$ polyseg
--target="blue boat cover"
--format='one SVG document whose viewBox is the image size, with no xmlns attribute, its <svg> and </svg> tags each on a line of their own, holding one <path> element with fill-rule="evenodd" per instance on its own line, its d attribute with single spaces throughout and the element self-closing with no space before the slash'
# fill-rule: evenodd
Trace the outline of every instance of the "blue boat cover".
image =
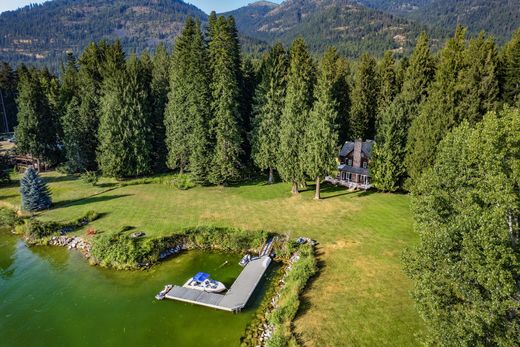
<svg viewBox="0 0 520 347">
<path fill-rule="evenodd" d="M 202 282 L 209 278 L 210 276 L 209 274 L 201 272 L 199 272 L 193 277 L 193 281 L 194 280 L 198 282 Z"/>
</svg>

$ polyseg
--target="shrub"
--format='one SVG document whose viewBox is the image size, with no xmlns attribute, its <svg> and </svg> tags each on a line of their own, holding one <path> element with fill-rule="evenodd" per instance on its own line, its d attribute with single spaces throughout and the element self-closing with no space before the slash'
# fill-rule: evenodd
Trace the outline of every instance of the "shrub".
<svg viewBox="0 0 520 347">
<path fill-rule="evenodd" d="M 3 154 L 4 155 L 0 155 L 0 186 L 6 185 L 10 183 L 10 173 L 12 169 L 12 167 L 10 164 L 9 158 L 7 155 Z"/>
<path fill-rule="evenodd" d="M 174 187 L 181 190 L 187 190 L 196 186 L 196 185 L 193 181 L 190 175 L 184 174 L 179 174 L 170 181 L 170 184 Z"/>
<path fill-rule="evenodd" d="M 97 184 L 99 179 L 97 173 L 93 171 L 87 171 L 81 175 L 81 178 L 84 183 L 93 185 L 94 186 Z"/>
<path fill-rule="evenodd" d="M 18 221 L 18 218 L 15 211 L 8 208 L 3 207 L 1 208 L 0 209 L 0 227 L 5 228 L 14 228 Z"/>
<path fill-rule="evenodd" d="M 73 164 L 69 162 L 67 162 L 60 164 L 56 169 L 56 171 L 62 174 L 69 175 L 76 173 L 76 169 L 73 165 Z"/>
<path fill-rule="evenodd" d="M 34 219 L 26 220 L 24 225 L 17 229 L 17 233 L 22 233 L 33 240 L 41 239 L 52 235 L 63 234 L 71 232 L 86 225 L 100 217 L 95 211 L 89 211 L 83 216 L 75 220 L 67 222 L 53 222 L 55 221 L 45 222 Z"/>
<path fill-rule="evenodd" d="M 158 260 L 161 245 L 157 240 L 137 238 L 131 238 L 121 233 L 114 233 L 112 234 L 102 234 L 95 237 L 92 242 L 92 255 L 99 265 L 121 269 L 129 269 L 136 268 L 141 263 L 150 263 Z"/>
</svg>

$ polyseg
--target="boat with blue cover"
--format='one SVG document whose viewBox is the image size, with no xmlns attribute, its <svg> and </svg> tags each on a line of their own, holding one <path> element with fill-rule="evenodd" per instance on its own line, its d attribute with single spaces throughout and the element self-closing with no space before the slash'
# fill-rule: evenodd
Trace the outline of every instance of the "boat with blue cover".
<svg viewBox="0 0 520 347">
<path fill-rule="evenodd" d="M 211 279 L 211 277 L 208 273 L 200 272 L 194 276 L 187 281 L 182 287 L 189 288 L 199 290 L 211 293 L 219 293 L 224 291 L 227 289 L 224 284 L 218 281 Z"/>
</svg>

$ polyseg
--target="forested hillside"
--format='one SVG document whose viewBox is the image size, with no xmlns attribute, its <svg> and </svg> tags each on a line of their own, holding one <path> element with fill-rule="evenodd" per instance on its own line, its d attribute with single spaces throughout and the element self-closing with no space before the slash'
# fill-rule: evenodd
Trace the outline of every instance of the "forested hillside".
<svg viewBox="0 0 520 347">
<path fill-rule="evenodd" d="M 272 43 L 278 41 L 288 44 L 298 37 L 304 37 L 308 43 L 311 51 L 315 53 L 324 52 L 327 46 L 334 45 L 340 53 L 352 57 L 357 57 L 364 52 L 380 55 L 386 50 L 390 49 L 399 52 L 409 52 L 420 31 L 427 30 L 432 38 L 439 39 L 446 37 L 446 32 L 439 30 L 428 29 L 411 21 L 365 7 L 352 0 L 287 0 L 279 5 L 262 1 L 224 14 L 231 15 L 236 19 L 238 30 L 245 35 Z"/>
<path fill-rule="evenodd" d="M 451 0 L 358 0 L 358 2 L 372 8 L 414 20 L 420 23 L 435 27 L 442 27 L 450 30 L 454 30 L 457 23 L 466 26 L 471 34 L 476 34 L 482 30 L 494 35 L 498 42 L 502 43 L 509 39 L 514 31 L 520 23 L 520 3 L 516 0 L 459 0 L 455 1 Z"/>
<path fill-rule="evenodd" d="M 31 5 L 15 11 L 4 12 L 0 16 L 0 61 L 17 62 L 38 62 L 55 64 L 63 59 L 67 50 L 78 54 L 92 41 L 119 39 L 127 52 L 140 51 L 146 48 L 152 49 L 160 42 L 171 44 L 172 39 L 179 33 L 187 17 L 191 16 L 204 21 L 208 17 L 199 9 L 180 0 L 157 0 L 153 1 L 133 0 L 117 0 L 113 1 L 97 0 L 53 0 L 40 5 Z"/>
</svg>

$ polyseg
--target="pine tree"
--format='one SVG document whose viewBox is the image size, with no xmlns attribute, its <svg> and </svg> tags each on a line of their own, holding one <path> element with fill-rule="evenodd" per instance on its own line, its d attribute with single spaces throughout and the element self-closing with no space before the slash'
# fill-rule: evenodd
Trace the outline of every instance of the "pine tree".
<svg viewBox="0 0 520 347">
<path fill-rule="evenodd" d="M 384 56 L 378 67 L 378 71 L 379 91 L 377 104 L 378 106 L 377 120 L 376 125 L 379 125 L 382 115 L 393 101 L 397 94 L 398 94 L 399 88 L 397 79 L 396 62 L 391 51 L 386 51 Z"/>
<path fill-rule="evenodd" d="M 21 153 L 28 154 L 39 160 L 52 163 L 56 161 L 58 149 L 57 142 L 57 128 L 50 104 L 40 79 L 40 73 L 33 68 L 25 73 L 21 74 L 19 85 L 19 94 L 17 99 L 18 109 L 18 125 L 15 129 L 17 144 L 17 150 Z"/>
<path fill-rule="evenodd" d="M 16 73 L 8 63 L 2 62 L 0 65 L 0 92 L 4 107 L 0 108 L 0 128 L 2 132 L 12 132 L 16 124 L 16 116 L 18 112 L 16 102 L 18 82 L 18 77 Z"/>
<path fill-rule="evenodd" d="M 367 54 L 364 54 L 361 58 L 356 72 L 352 96 L 352 102 L 350 118 L 350 125 L 351 139 L 373 139 L 375 135 L 375 126 L 378 106 L 377 105 L 379 90 L 379 86 L 377 78 L 376 63 L 375 59 Z"/>
<path fill-rule="evenodd" d="M 260 169 L 269 169 L 269 183 L 274 183 L 274 170 L 276 167 L 280 142 L 280 121 L 284 107 L 287 83 L 288 57 L 286 51 L 281 43 L 277 43 L 270 50 L 267 58 L 262 69 L 261 82 L 256 91 L 253 109 L 254 117 L 254 127 L 252 135 L 252 156 L 255 163 Z"/>
<path fill-rule="evenodd" d="M 417 117 L 421 103 L 426 99 L 428 95 L 429 87 L 434 79 L 435 69 L 435 65 L 430 50 L 428 36 L 423 32 L 420 35 L 417 40 L 416 46 L 410 58 L 408 67 L 404 75 L 401 97 L 407 104 L 407 106 L 411 113 L 408 117 L 410 121 L 411 121 Z"/>
<path fill-rule="evenodd" d="M 182 173 L 186 169 L 190 170 L 195 180 L 201 183 L 205 183 L 207 179 L 208 159 L 211 153 L 208 143 L 208 125 L 210 108 L 208 55 L 199 23 L 189 18 L 181 35 L 177 38 L 171 65 L 170 80 L 170 90 L 165 114 L 166 140 L 168 148 L 168 164 L 170 168 L 179 168 Z"/>
<path fill-rule="evenodd" d="M 337 71 L 337 63 L 339 58 L 335 48 L 328 48 L 323 57 L 315 91 L 315 100 L 313 108 L 309 115 L 309 119 L 306 126 L 305 137 L 305 147 L 304 162 L 306 173 L 316 181 L 315 196 L 316 201 L 320 199 L 320 185 L 322 177 L 335 168 L 338 137 L 338 129 L 337 125 L 338 111 L 338 103 L 335 98 Z"/>
<path fill-rule="evenodd" d="M 104 89 L 101 105 L 101 118 L 99 130 L 98 164 L 104 175 L 120 178 L 146 175 L 152 172 L 151 153 L 152 149 L 151 112 L 148 101 L 147 87 L 143 82 L 147 79 L 143 77 L 146 72 L 141 63 L 134 54 L 127 61 L 125 69 L 118 71 L 114 69 L 104 84 Z"/>
<path fill-rule="evenodd" d="M 370 164 L 370 169 L 373 185 L 378 189 L 387 192 L 394 192 L 401 188 L 403 184 L 406 172 L 404 162 L 406 151 L 408 116 L 407 104 L 401 99 L 397 98 L 383 113 L 376 138 L 376 142 L 373 147 L 372 152 L 372 160 Z"/>
<path fill-rule="evenodd" d="M 486 38 L 483 32 L 476 38 L 470 40 L 469 46 L 465 52 L 465 60 L 466 70 L 461 72 L 460 83 L 463 95 L 460 106 L 461 118 L 467 120 L 471 125 L 475 125 L 487 112 L 495 110 L 499 95 L 498 74 L 498 53 L 492 38 Z"/>
<path fill-rule="evenodd" d="M 506 45 L 502 54 L 503 78 L 503 101 L 513 106 L 516 102 L 520 103 L 520 27 L 513 35 L 511 40 Z"/>
<path fill-rule="evenodd" d="M 50 208 L 52 204 L 51 195 L 47 185 L 34 168 L 28 167 L 20 181 L 20 190 L 22 201 L 22 208 L 23 210 L 32 212 L 44 210 Z"/>
<path fill-rule="evenodd" d="M 96 152 L 99 144 L 98 139 L 98 135 L 101 94 L 103 90 L 103 67 L 106 57 L 107 44 L 103 41 L 96 45 L 93 43 L 88 46 L 78 60 L 79 64 L 78 79 L 78 96 L 80 104 L 78 111 L 79 123 L 83 125 L 82 132 L 76 135 L 82 140 L 79 144 L 82 148 L 76 152 L 81 155 L 81 161 L 82 165 L 77 168 L 81 171 L 97 169 Z"/>
<path fill-rule="evenodd" d="M 210 39 L 209 48 L 212 80 L 210 86 L 212 93 L 212 137 L 214 141 L 214 148 L 209 175 L 210 182 L 216 184 L 226 184 L 231 181 L 238 179 L 240 175 L 243 138 L 240 131 L 241 117 L 240 89 L 241 88 L 239 46 L 237 32 L 232 18 L 218 17 Z"/>
<path fill-rule="evenodd" d="M 85 136 L 90 136 L 89 130 L 80 114 L 80 102 L 78 97 L 73 96 L 71 100 L 67 103 L 67 107 L 65 113 L 62 117 L 62 126 L 64 133 L 64 141 L 65 157 L 67 161 L 69 169 L 74 172 L 82 172 L 88 169 L 89 165 L 88 160 L 83 151 L 84 149 Z"/>
<path fill-rule="evenodd" d="M 336 61 L 336 69 L 334 83 L 334 98 L 336 101 L 336 107 L 338 115 L 337 119 L 336 119 L 338 131 L 338 144 L 341 145 L 348 140 L 349 130 L 349 118 L 351 107 L 351 88 L 349 80 L 350 72 L 349 63 L 345 58 L 339 57 Z"/>
<path fill-rule="evenodd" d="M 151 88 L 153 114 L 152 125 L 152 130 L 154 137 L 153 143 L 154 167 L 155 172 L 163 171 L 166 166 L 167 151 L 166 144 L 166 136 L 164 122 L 164 118 L 166 106 L 168 100 L 169 84 L 170 58 L 166 49 L 165 45 L 162 43 L 158 45 L 152 60 L 153 66 Z"/>
<path fill-rule="evenodd" d="M 187 19 L 184 29 L 181 34 L 176 40 L 172 61 L 170 77 L 170 90 L 165 117 L 166 137 L 166 141 L 168 149 L 168 166 L 172 169 L 179 169 L 182 174 L 189 164 L 190 150 L 190 140 L 192 129 L 192 120 L 193 114 L 190 114 L 190 110 L 193 106 L 188 101 L 192 92 L 191 84 L 193 71 L 190 69 L 192 49 L 191 45 L 194 39 L 196 28 L 196 23 L 191 17 Z"/>
<path fill-rule="evenodd" d="M 461 106 L 464 94 L 460 84 L 459 73 L 467 68 L 464 57 L 465 51 L 465 37 L 466 29 L 457 27 L 454 37 L 447 42 L 441 53 L 434 81 L 430 87 L 429 96 L 426 102 L 422 104 L 419 116 L 413 120 L 409 133 L 407 145 L 407 153 L 406 164 L 408 173 L 411 179 L 410 185 L 414 183 L 422 173 L 424 169 L 430 167 L 435 157 L 437 146 L 448 131 L 464 119 L 464 111 Z"/>
<path fill-rule="evenodd" d="M 280 148 L 277 166 L 278 171 L 284 181 L 292 183 L 292 190 L 293 194 L 298 194 L 298 185 L 305 181 L 305 166 L 304 164 L 305 146 L 304 140 L 307 123 L 314 99 L 313 94 L 313 87 L 315 83 L 315 70 L 313 61 L 309 53 L 307 45 L 303 39 L 299 38 L 294 41 L 290 50 L 290 65 L 288 73 L 286 100 L 280 123 Z"/>
<path fill-rule="evenodd" d="M 66 63 L 62 68 L 63 73 L 61 79 L 60 102 L 60 115 L 62 116 L 65 114 L 68 104 L 74 96 L 78 96 L 78 69 L 77 62 L 75 56 L 71 53 L 67 53 L 67 59 Z"/>
<path fill-rule="evenodd" d="M 406 273 L 415 281 L 413 293 L 419 312 L 427 324 L 428 344 L 442 346 L 462 345 L 469 346 L 516 346 L 520 335 L 519 308 L 520 251 L 518 244 L 520 237 L 518 200 L 520 201 L 519 187 L 520 167 L 520 111 L 507 108 L 500 114 L 489 113 L 472 129 L 466 122 L 448 134 L 439 147 L 433 168 L 429 169 L 418 181 L 414 191 L 412 202 L 416 230 L 420 236 L 420 242 L 405 258 Z"/>
</svg>

